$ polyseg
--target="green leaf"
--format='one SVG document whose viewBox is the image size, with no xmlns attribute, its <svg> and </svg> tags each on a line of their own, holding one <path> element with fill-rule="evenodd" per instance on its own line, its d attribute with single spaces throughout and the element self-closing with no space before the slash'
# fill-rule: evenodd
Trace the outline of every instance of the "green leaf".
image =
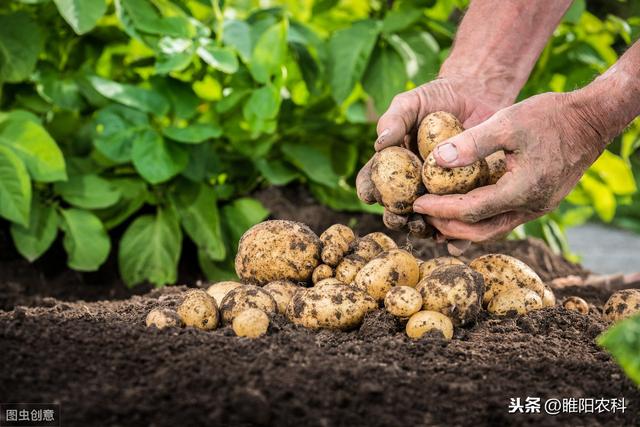
<svg viewBox="0 0 640 427">
<path fill-rule="evenodd" d="M 222 129 L 217 124 L 211 123 L 196 123 L 183 127 L 168 127 L 163 129 L 163 134 L 167 137 L 178 142 L 189 144 L 198 144 L 210 139 L 219 138 L 222 134 Z"/>
<path fill-rule="evenodd" d="M 43 37 L 40 28 L 28 14 L 21 12 L 11 14 L 5 15 L 0 15 L 0 82 L 18 82 L 27 79 L 31 74 L 36 64 L 39 53 L 43 45 Z"/>
<path fill-rule="evenodd" d="M 80 88 L 75 78 L 69 77 L 50 70 L 43 70 L 36 73 L 33 80 L 37 83 L 36 88 L 40 96 L 49 102 L 65 110 L 78 111 L 85 107 L 85 103 L 81 95 Z"/>
<path fill-rule="evenodd" d="M 255 160 L 256 166 L 260 172 L 270 184 L 275 185 L 282 186 L 287 184 L 299 177 L 298 172 L 292 168 L 285 162 L 281 160 L 268 160 L 264 158 L 259 158 Z"/>
<path fill-rule="evenodd" d="M 363 85 L 368 94 L 373 98 L 376 109 L 378 113 L 383 113 L 388 107 L 393 97 L 404 90 L 407 78 L 405 72 L 405 68 L 402 60 L 395 50 L 388 48 L 377 48 L 373 55 L 371 63 L 368 67 L 364 76 Z"/>
<path fill-rule="evenodd" d="M 239 65 L 235 54 L 233 50 L 229 48 L 221 47 L 216 46 L 212 40 L 207 39 L 207 42 L 202 44 L 201 46 L 197 48 L 196 52 L 200 58 L 213 68 L 229 74 L 235 73 L 237 70 Z"/>
<path fill-rule="evenodd" d="M 186 152 L 177 145 L 163 139 L 161 135 L 154 130 L 149 129 L 140 133 L 139 137 L 135 140 L 132 150 L 132 158 L 134 166 L 140 175 L 148 182 L 152 184 L 156 184 L 167 181 L 182 171 L 188 162 L 188 156 Z"/>
<path fill-rule="evenodd" d="M 271 76 L 278 74 L 285 61 L 287 48 L 286 39 L 287 41 L 288 21 L 284 20 L 273 25 L 264 32 L 257 41 L 253 50 L 252 59 L 248 66 L 253 77 L 257 82 L 265 84 L 270 80 Z"/>
<path fill-rule="evenodd" d="M 130 108 L 118 105 L 111 105 L 97 112 L 96 119 L 95 134 L 93 139 L 95 147 L 104 155 L 115 163 L 125 163 L 131 161 L 131 153 L 133 144 L 135 140 L 140 138 L 143 133 L 149 129 L 149 122 L 146 114 Z"/>
<path fill-rule="evenodd" d="M 188 120 L 197 114 L 198 107 L 201 101 L 193 91 L 190 84 L 173 79 L 164 77 L 155 76 L 151 79 L 151 83 L 155 90 L 164 95 L 170 102 L 176 118 Z"/>
<path fill-rule="evenodd" d="M 340 211 L 365 212 L 379 214 L 383 214 L 383 207 L 379 205 L 367 205 L 360 201 L 356 193 L 355 189 L 345 184 L 338 186 L 332 188 L 324 185 L 320 185 L 312 183 L 310 187 L 312 193 L 319 202 L 335 210 Z"/>
<path fill-rule="evenodd" d="M 59 12 L 76 33 L 80 35 L 86 33 L 95 27 L 98 21 L 105 13 L 107 6 L 105 0 L 54 0 Z"/>
<path fill-rule="evenodd" d="M 602 334 L 597 339 L 597 343 L 611 353 L 620 366 L 622 367 L 627 376 L 637 384 L 640 385 L 640 315 L 635 315 L 616 324 Z"/>
<path fill-rule="evenodd" d="M 389 37 L 389 43 L 393 46 L 403 59 L 408 77 L 417 85 L 422 84 L 435 78 L 440 67 L 440 47 L 434 37 L 429 32 L 412 32 L 408 33 L 403 33 Z M 418 63 L 414 65 L 414 60 Z"/>
<path fill-rule="evenodd" d="M 94 212 L 102 221 L 108 230 L 113 228 L 119 225 L 140 209 L 144 204 L 148 194 L 146 183 L 140 179 L 134 178 L 114 178 L 109 181 L 119 192 L 121 196 L 118 202 L 112 206 Z"/>
<path fill-rule="evenodd" d="M 376 42 L 381 26 L 379 21 L 366 20 L 354 23 L 351 27 L 335 32 L 329 42 L 329 80 L 334 98 L 340 105 L 348 97 L 355 85 L 362 77 Z"/>
<path fill-rule="evenodd" d="M 632 170 L 630 166 L 620 157 L 606 149 L 591 167 L 590 171 L 596 173 L 609 187 L 614 194 L 622 196 L 635 194 L 637 189 Z"/>
<path fill-rule="evenodd" d="M 580 18 L 586 9 L 586 4 L 585 0 L 574 0 L 570 7 L 566 13 L 564 17 L 564 21 L 574 24 L 578 23 Z"/>
<path fill-rule="evenodd" d="M 271 85 L 267 85 L 253 91 L 243 108 L 243 115 L 247 120 L 251 120 L 255 118 L 263 120 L 275 118 L 278 114 L 281 101 L 280 94 L 276 87 Z"/>
<path fill-rule="evenodd" d="M 158 47 L 159 53 L 156 60 L 156 72 L 159 74 L 165 74 L 176 71 L 181 71 L 187 68 L 191 63 L 194 51 L 193 41 L 189 39 L 168 37 L 162 37 L 158 43 Z"/>
<path fill-rule="evenodd" d="M 109 207 L 117 203 L 121 196 L 120 191 L 107 180 L 95 174 L 87 174 L 85 175 L 71 175 L 68 181 L 56 183 L 54 189 L 65 201 L 74 206 L 86 209 L 97 209 Z"/>
<path fill-rule="evenodd" d="M 123 84 L 96 76 L 89 76 L 87 78 L 95 90 L 103 96 L 107 98 L 133 108 L 159 116 L 165 115 L 169 109 L 169 104 L 166 98 L 159 93 L 154 91 L 127 84 Z"/>
<path fill-rule="evenodd" d="M 338 185 L 340 178 L 333 168 L 331 157 L 331 145 L 323 142 L 304 142 L 300 144 L 286 142 L 280 147 L 286 158 L 290 162 L 303 172 L 313 181 L 333 188 Z"/>
<path fill-rule="evenodd" d="M 423 10 L 410 7 L 407 8 L 402 8 L 390 11 L 386 15 L 383 21 L 382 28 L 382 32 L 386 34 L 394 33 L 405 29 L 412 25 L 424 16 Z"/>
<path fill-rule="evenodd" d="M 159 286 L 175 283 L 177 279 L 177 266 L 180 256 L 182 241 L 182 235 L 179 223 L 174 212 L 167 209 L 158 209 L 157 214 L 140 216 L 128 227 L 120 242 L 118 255 L 120 272 L 126 284 L 132 286 L 147 281 Z"/>
<path fill-rule="evenodd" d="M 173 16 L 165 17 L 161 16 L 155 6 L 147 0 L 115 0 L 116 11 L 119 18 L 128 34 L 133 37 L 140 37 L 138 31 L 155 35 L 188 38 L 195 36 L 195 32 L 186 16 Z"/>
<path fill-rule="evenodd" d="M 21 225 L 28 226 L 31 198 L 31 183 L 27 169 L 21 159 L 8 148 L 0 145 L 0 216 Z"/>
<path fill-rule="evenodd" d="M 252 48 L 250 33 L 250 27 L 246 22 L 237 20 L 228 20 L 224 22 L 223 33 L 223 41 L 225 45 L 232 47 L 236 50 L 244 62 L 249 62 L 251 58 Z"/>
<path fill-rule="evenodd" d="M 61 210 L 62 220 L 61 227 L 64 233 L 63 245 L 68 255 L 68 266 L 74 270 L 83 271 L 96 271 L 106 260 L 110 251 L 111 245 L 109 237 L 100 219 L 92 213 L 85 210 L 72 208 Z"/>
<path fill-rule="evenodd" d="M 30 262 L 32 262 L 39 258 L 51 245 L 54 241 L 57 235 L 58 223 L 58 217 L 53 207 L 41 202 L 38 197 L 33 197 L 31 207 L 29 225 L 25 226 L 17 224 L 12 224 L 10 230 L 15 245 L 18 252 Z"/>
<path fill-rule="evenodd" d="M 37 181 L 46 182 L 52 182 L 66 179 L 66 169 L 63 155 L 56 143 L 42 126 L 30 120 L 17 118 L 4 121 L 0 126 L 0 144 L 10 148 L 20 157 L 26 166 L 32 178 Z"/>
<path fill-rule="evenodd" d="M 221 262 L 217 262 L 209 259 L 204 251 L 198 249 L 198 260 L 200 268 L 210 282 L 228 281 L 226 280 L 234 281 L 238 281 L 237 275 L 235 272 L 235 267 L 232 260 L 226 260 Z"/>
<path fill-rule="evenodd" d="M 596 212 L 603 222 L 609 222 L 613 219 L 616 209 L 616 202 L 615 197 L 609 187 L 608 187 L 597 179 L 588 174 L 585 174 L 580 181 L 581 186 L 589 196 L 592 204 Z"/>
<path fill-rule="evenodd" d="M 239 198 L 223 207 L 222 211 L 225 225 L 229 233 L 234 254 L 237 250 L 237 246 L 240 239 L 244 232 L 254 225 L 266 219 L 270 212 L 257 200 L 250 198 Z"/>
</svg>

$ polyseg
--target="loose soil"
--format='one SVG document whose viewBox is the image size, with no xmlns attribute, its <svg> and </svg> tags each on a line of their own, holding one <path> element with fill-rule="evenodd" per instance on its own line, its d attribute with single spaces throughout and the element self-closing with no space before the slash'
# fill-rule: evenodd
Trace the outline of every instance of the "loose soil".
<svg viewBox="0 0 640 427">
<path fill-rule="evenodd" d="M 369 314 L 360 328 L 350 332 L 310 331 L 291 325 L 279 316 L 273 319 L 267 336 L 254 340 L 236 338 L 228 326 L 209 333 L 189 328 L 160 330 L 144 327 L 144 316 L 154 307 L 176 307 L 186 286 L 170 287 L 134 296 L 114 279 L 110 283 L 99 275 L 78 275 L 67 271 L 43 272 L 47 264 L 33 266 L 20 261 L 7 250 L 0 251 L 0 290 L 6 311 L 0 311 L 0 402 L 60 402 L 64 426 L 150 425 L 159 426 L 222 425 L 368 426 L 427 425 L 441 426 L 474 425 L 615 426 L 640 425 L 640 392 L 593 339 L 606 328 L 598 313 L 611 290 L 586 285 L 556 288 L 557 296 L 580 295 L 594 306 L 587 316 L 557 308 L 541 310 L 519 317 L 493 318 L 484 312 L 475 325 L 459 329 L 450 343 L 434 335 L 413 342 L 405 336 L 402 323 L 381 310 Z M 315 205 L 295 189 L 273 190 L 257 195 L 278 217 L 302 220 L 317 230 L 336 222 L 354 222 L 361 233 L 381 229 L 380 218 L 364 215 L 337 214 Z M 626 413 L 577 415 L 508 414 L 509 398 L 626 398 Z M 473 248 L 471 256 L 491 250 L 511 254 L 532 265 L 546 281 L 570 275 L 587 275 L 581 268 L 554 255 L 539 241 L 493 243 Z M 425 257 L 444 252 L 440 245 L 408 241 L 414 250 Z M 80 286 L 89 286 L 94 290 L 85 296 Z M 395 235 L 399 244 L 407 245 L 406 237 Z M 62 283 L 73 277 L 64 293 Z M 45 288 L 51 281 L 62 285 Z"/>
</svg>

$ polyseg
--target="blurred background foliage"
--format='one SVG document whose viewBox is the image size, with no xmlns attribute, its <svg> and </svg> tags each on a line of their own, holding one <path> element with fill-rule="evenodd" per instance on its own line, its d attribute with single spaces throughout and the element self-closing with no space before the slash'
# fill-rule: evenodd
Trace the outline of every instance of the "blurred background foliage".
<svg viewBox="0 0 640 427">
<path fill-rule="evenodd" d="M 385 110 L 393 95 L 433 79 L 450 48 L 457 24 L 469 2 L 462 0 L 381 1 L 348 0 L 258 1 L 176 0 L 13 0 L 0 3 L 0 216 L 11 223 L 11 235 L 19 252 L 33 262 L 61 235 L 71 268 L 84 272 L 98 269 L 112 251 L 117 251 L 122 278 L 130 286 L 147 281 L 159 286 L 175 282 L 184 238 L 196 244 L 200 266 L 209 279 L 232 277 L 234 248 L 244 230 L 267 217 L 269 213 L 251 194 L 265 185 L 304 184 L 319 202 L 337 210 L 380 213 L 379 207 L 362 205 L 354 194 L 354 175 L 372 153 L 376 116 Z M 548 91 L 568 91 L 582 86 L 610 66 L 640 32 L 640 8 L 637 2 L 576 0 L 542 55 L 520 97 Z M 530 235 L 544 238 L 555 251 L 569 253 L 563 230 L 593 218 L 640 232 L 640 199 L 638 195 L 640 126 L 637 122 L 610 146 L 556 211 L 513 232 L 515 237 Z"/>
</svg>

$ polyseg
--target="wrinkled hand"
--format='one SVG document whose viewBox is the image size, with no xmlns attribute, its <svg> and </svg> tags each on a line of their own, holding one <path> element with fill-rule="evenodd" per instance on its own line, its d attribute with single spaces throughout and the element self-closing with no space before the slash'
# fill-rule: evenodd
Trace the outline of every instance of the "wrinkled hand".
<svg viewBox="0 0 640 427">
<path fill-rule="evenodd" d="M 442 167 L 459 167 L 468 165 L 501 149 L 506 153 L 507 172 L 496 184 L 475 189 L 465 195 L 424 195 L 414 202 L 414 211 L 427 215 L 426 220 L 447 237 L 476 241 L 483 241 L 503 236 L 520 224 L 538 217 L 554 209 L 576 184 L 587 168 L 594 162 L 604 149 L 606 137 L 593 122 L 599 120 L 593 115 L 585 113 L 584 103 L 575 92 L 564 94 L 549 93 L 533 97 L 500 111 L 484 122 L 438 145 L 434 150 L 435 161 Z"/>
</svg>

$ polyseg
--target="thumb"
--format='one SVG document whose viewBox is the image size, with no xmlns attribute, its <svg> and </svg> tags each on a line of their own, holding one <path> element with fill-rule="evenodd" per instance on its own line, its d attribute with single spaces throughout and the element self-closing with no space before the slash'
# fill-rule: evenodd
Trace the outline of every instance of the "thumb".
<svg viewBox="0 0 640 427">
<path fill-rule="evenodd" d="M 437 164 L 442 167 L 450 168 L 467 166 L 497 151 L 502 150 L 508 151 L 501 134 L 491 125 L 491 121 L 487 121 L 482 124 L 467 130 L 439 144 L 433 151 L 433 156 Z"/>
</svg>

